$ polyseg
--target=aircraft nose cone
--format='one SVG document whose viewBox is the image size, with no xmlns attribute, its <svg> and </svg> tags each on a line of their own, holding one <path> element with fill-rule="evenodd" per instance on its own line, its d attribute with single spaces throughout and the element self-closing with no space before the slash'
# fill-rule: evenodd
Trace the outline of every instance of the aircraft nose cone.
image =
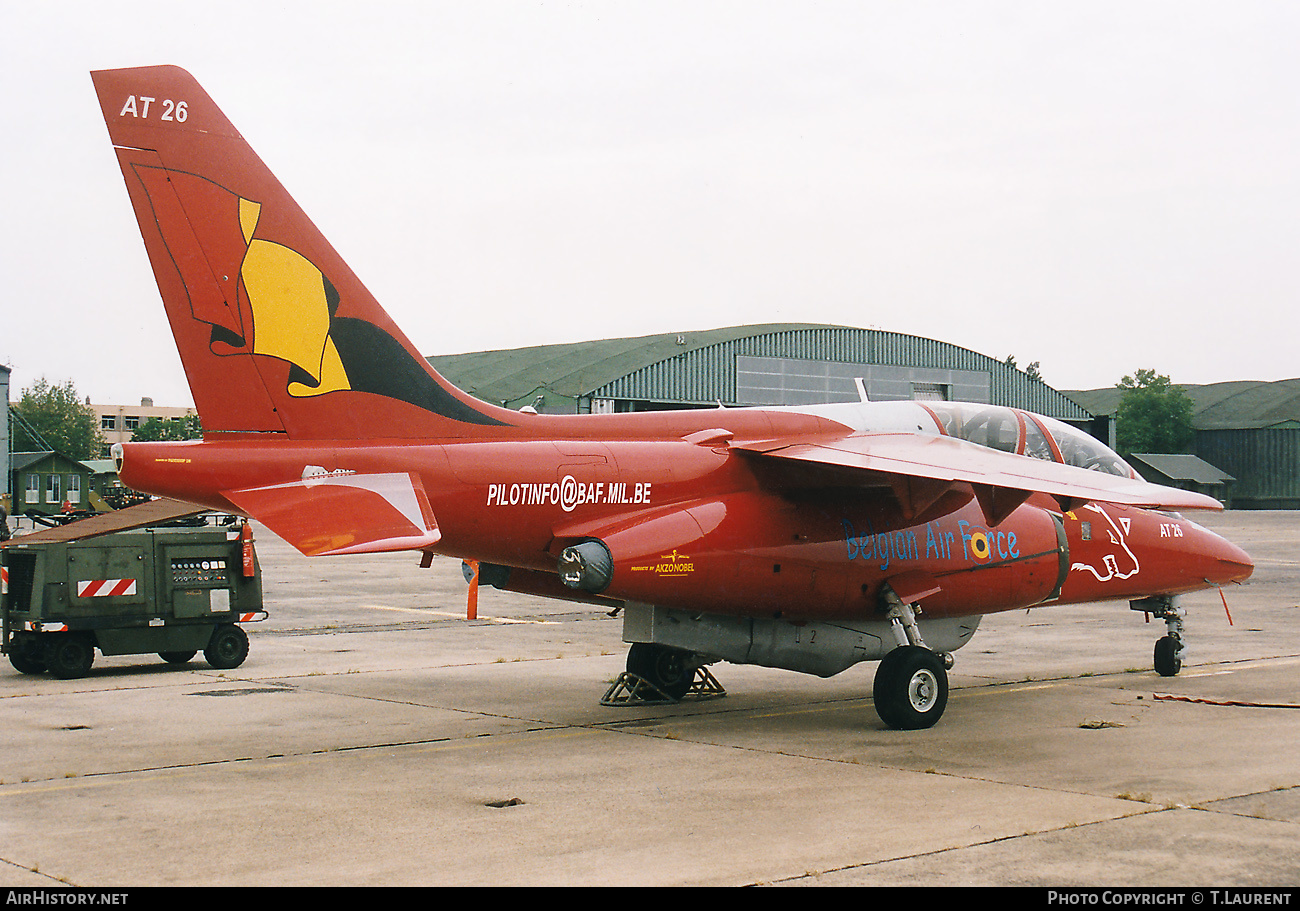
<svg viewBox="0 0 1300 911">
<path fill-rule="evenodd" d="M 1190 574 L 1208 584 L 1219 585 L 1244 581 L 1252 575 L 1254 568 L 1254 561 L 1242 548 L 1204 527 L 1196 526 L 1188 541 L 1186 555 L 1189 559 Z"/>
<path fill-rule="evenodd" d="M 1253 560 L 1243 549 L 1220 537 L 1217 552 L 1212 555 L 1213 566 L 1211 575 L 1207 577 L 1210 581 L 1220 584 L 1245 581 L 1253 574 L 1254 566 Z"/>
<path fill-rule="evenodd" d="M 1162 522 L 1152 527 L 1151 535 L 1142 542 L 1151 548 L 1145 551 L 1142 571 L 1146 576 L 1146 584 L 1164 592 L 1191 591 L 1243 581 L 1253 575 L 1254 561 L 1243 549 L 1212 531 L 1191 521 L 1182 520 L 1174 523 Z"/>
</svg>

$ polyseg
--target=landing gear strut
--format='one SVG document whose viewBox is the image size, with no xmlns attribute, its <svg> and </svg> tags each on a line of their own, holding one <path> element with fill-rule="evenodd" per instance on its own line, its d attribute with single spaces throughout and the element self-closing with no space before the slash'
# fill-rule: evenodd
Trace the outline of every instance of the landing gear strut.
<svg viewBox="0 0 1300 911">
<path fill-rule="evenodd" d="M 887 653 L 878 667 L 873 685 L 873 700 L 878 714 L 889 728 L 908 730 L 929 728 L 938 722 L 946 707 L 948 696 L 947 670 L 951 665 L 951 656 L 938 654 L 927 647 L 921 637 L 912 605 L 904 603 L 888 586 L 883 596 L 888 609 L 888 616 L 898 647 Z"/>
<path fill-rule="evenodd" d="M 1131 608 L 1149 614 L 1166 622 L 1166 635 L 1157 640 L 1154 649 L 1154 668 L 1159 675 L 1169 677 L 1177 675 L 1186 657 L 1187 651 L 1183 638 L 1183 618 L 1186 612 L 1176 605 L 1174 596 L 1158 596 L 1130 602 Z"/>
</svg>

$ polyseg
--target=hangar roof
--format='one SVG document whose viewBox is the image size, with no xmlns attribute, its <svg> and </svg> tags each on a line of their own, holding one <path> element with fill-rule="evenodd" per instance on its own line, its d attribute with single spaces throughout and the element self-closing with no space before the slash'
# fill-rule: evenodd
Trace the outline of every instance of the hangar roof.
<svg viewBox="0 0 1300 911">
<path fill-rule="evenodd" d="M 1278 427 L 1300 427 L 1300 377 L 1272 382 L 1256 381 L 1234 381 L 1203 385 L 1182 385 L 1194 404 L 1194 424 L 1197 429 L 1248 429 Z M 1094 414 L 1116 414 L 1123 390 L 1114 387 L 1100 389 L 1066 392 L 1068 396 Z"/>
<path fill-rule="evenodd" d="M 655 363 L 675 357 L 683 353 L 754 334 L 756 330 L 780 331 L 807 327 L 796 324 L 775 324 L 767 326 L 743 326 L 702 331 L 586 341 L 573 343 L 433 356 L 428 358 L 431 364 L 459 388 L 487 401 L 506 402 L 528 395 L 540 388 L 573 398 L 588 393 L 616 379 Z"/>
<path fill-rule="evenodd" d="M 1002 361 L 944 342 L 880 330 L 806 323 L 784 323 L 726 327 L 717 329 L 428 357 L 429 362 L 452 383 L 480 399 L 513 407 L 545 391 L 574 400 L 582 396 L 642 399 L 651 401 L 738 404 L 735 388 L 735 357 L 744 355 L 785 357 L 867 365 L 937 367 L 986 372 L 990 377 L 991 403 L 1017 406 L 1065 420 L 1089 420 L 1093 415 L 1065 395 Z"/>
<path fill-rule="evenodd" d="M 1129 461 L 1148 466 L 1173 481 L 1186 481 L 1206 485 L 1217 485 L 1236 480 L 1232 476 L 1194 455 L 1186 454 L 1166 454 L 1134 453 L 1129 456 Z"/>
</svg>

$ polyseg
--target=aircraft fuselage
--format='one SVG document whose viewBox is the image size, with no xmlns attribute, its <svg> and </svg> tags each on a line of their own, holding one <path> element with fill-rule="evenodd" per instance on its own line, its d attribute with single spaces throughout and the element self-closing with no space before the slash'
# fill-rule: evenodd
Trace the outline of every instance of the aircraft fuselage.
<svg viewBox="0 0 1300 911">
<path fill-rule="evenodd" d="M 413 475 L 428 501 L 440 538 L 423 550 L 477 560 L 516 571 L 522 589 L 558 597 L 586 598 L 556 580 L 556 560 L 567 545 L 589 540 L 603 541 L 613 559 L 613 576 L 599 597 L 724 614 L 789 619 L 850 619 L 877 616 L 883 584 L 930 586 L 922 602 L 927 616 L 967 616 L 1038 605 L 1170 595 L 1248 576 L 1249 558 L 1233 545 L 1179 515 L 1111 504 L 1062 509 L 1052 497 L 1035 494 L 995 525 L 989 521 L 968 485 L 954 484 L 918 514 L 908 515 L 886 484 L 864 487 L 861 477 L 828 486 L 824 473 L 804 484 L 799 465 L 773 465 L 730 450 L 729 441 L 771 434 L 774 421 L 820 427 L 825 415 L 740 409 L 672 414 L 673 439 L 646 437 L 671 421 L 665 413 L 572 419 L 535 416 L 542 439 L 491 439 L 428 443 L 400 440 L 263 442 L 256 439 L 126 445 L 121 478 L 130 486 L 224 510 L 243 511 L 225 492 L 289 484 L 298 498 L 312 491 L 292 484 L 315 472 L 363 476 Z M 597 439 L 555 434 L 555 430 L 602 425 Z M 335 551 L 348 544 L 333 537 L 318 543 L 317 552 Z M 295 500 L 296 514 L 335 507 Z M 857 415 L 872 406 L 842 406 Z"/>
</svg>

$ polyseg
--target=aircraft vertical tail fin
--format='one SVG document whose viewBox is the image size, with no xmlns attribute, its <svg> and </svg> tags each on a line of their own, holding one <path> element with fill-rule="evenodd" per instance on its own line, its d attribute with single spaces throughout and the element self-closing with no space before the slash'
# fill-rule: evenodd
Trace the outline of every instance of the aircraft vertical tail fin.
<svg viewBox="0 0 1300 911">
<path fill-rule="evenodd" d="M 92 77 L 205 433 L 275 432 L 297 439 L 389 437 L 455 437 L 513 424 L 512 412 L 482 403 L 450 385 L 429 366 L 191 75 L 178 67 L 161 66 L 92 72 Z"/>
</svg>

